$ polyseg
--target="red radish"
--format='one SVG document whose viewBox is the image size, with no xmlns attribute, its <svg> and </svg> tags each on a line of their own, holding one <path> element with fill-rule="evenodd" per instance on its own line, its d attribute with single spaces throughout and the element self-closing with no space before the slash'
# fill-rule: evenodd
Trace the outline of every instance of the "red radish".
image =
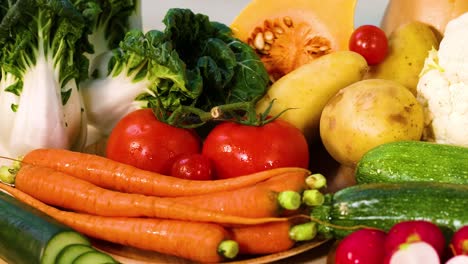
<svg viewBox="0 0 468 264">
<path fill-rule="evenodd" d="M 401 245 L 390 257 L 389 264 L 440 264 L 440 259 L 438 254 L 432 245 L 422 241 L 417 242 L 412 242 Z"/>
<path fill-rule="evenodd" d="M 387 237 L 385 243 L 385 253 L 391 255 L 400 248 L 400 246 L 410 243 L 417 242 L 425 242 L 432 246 L 436 251 L 439 257 L 442 257 L 444 252 L 446 243 L 445 238 L 442 232 L 439 227 L 431 222 L 423 220 L 413 220 L 409 221 L 405 221 L 395 224 L 388 232 Z"/>
<path fill-rule="evenodd" d="M 468 255 L 457 255 L 459 256 L 455 256 L 449 259 L 445 264 L 467 264 L 468 262 Z"/>
<path fill-rule="evenodd" d="M 450 248 L 451 249 L 453 254 L 456 255 L 468 255 L 468 226 L 463 226 L 455 232 L 451 239 Z"/>
<path fill-rule="evenodd" d="M 353 264 L 357 263 L 362 264 L 371 264 L 382 263 L 384 258 L 384 250 L 383 246 L 386 235 L 384 231 L 373 229 L 361 229 L 356 231 L 355 231 L 347 236 L 338 244 L 335 255 L 335 264 Z"/>
</svg>

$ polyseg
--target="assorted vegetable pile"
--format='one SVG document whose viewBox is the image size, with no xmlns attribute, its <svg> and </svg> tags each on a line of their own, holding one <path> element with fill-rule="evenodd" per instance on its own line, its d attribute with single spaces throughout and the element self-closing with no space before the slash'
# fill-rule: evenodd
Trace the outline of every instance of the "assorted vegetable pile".
<svg viewBox="0 0 468 264">
<path fill-rule="evenodd" d="M 112 256 L 96 249 L 101 241 L 174 256 L 196 262 L 215 263 L 286 251 L 306 242 L 320 244 L 335 238 L 335 246 L 330 252 L 329 261 L 336 264 L 467 263 L 468 253 L 468 116 L 465 68 L 468 59 L 462 36 L 467 35 L 468 6 L 458 5 L 454 8 L 458 15 L 439 13 L 437 28 L 405 9 L 407 2 L 390 1 L 381 26 L 365 25 L 355 28 L 353 24 L 355 1 L 329 1 L 325 4 L 296 0 L 287 3 L 253 0 L 229 26 L 182 8 L 170 8 L 164 17 L 162 30 L 142 30 L 140 1 L 94 0 L 4 1 L 0 10 L 0 105 L 1 109 L 0 170 L 0 258 L 10 263 L 118 263 L 118 256 Z M 91 132 L 97 134 L 98 140 L 88 138 Z M 406 17 L 396 14 L 399 5 Z M 336 5 L 342 6 L 340 11 L 331 8 Z"/>
</svg>

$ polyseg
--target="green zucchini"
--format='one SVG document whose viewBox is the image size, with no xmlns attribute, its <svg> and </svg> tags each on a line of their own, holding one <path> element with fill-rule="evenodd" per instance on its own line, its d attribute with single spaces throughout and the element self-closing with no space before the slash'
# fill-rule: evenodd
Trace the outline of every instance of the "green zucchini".
<svg viewBox="0 0 468 264">
<path fill-rule="evenodd" d="M 1 191 L 0 192 L 0 258 L 4 259 L 7 263 L 23 264 L 55 264 L 56 257 L 63 248 L 70 244 L 81 244 L 90 245 L 90 241 L 85 236 L 62 224 L 32 207 L 20 202 L 11 196 Z"/>
<path fill-rule="evenodd" d="M 380 145 L 369 151 L 361 158 L 356 167 L 356 180 L 357 184 L 379 182 L 392 182 L 396 183 L 417 181 L 422 182 L 439 182 L 463 184 L 468 184 L 468 148 L 459 146 L 447 145 L 421 141 L 399 141 Z"/>
<path fill-rule="evenodd" d="M 376 183 L 356 185 L 345 188 L 333 194 L 326 194 L 326 199 L 323 205 L 313 208 L 311 214 L 312 219 L 319 220 L 318 232 L 326 237 L 342 238 L 352 232 L 354 227 L 363 226 L 376 228 L 387 231 L 395 224 L 402 221 L 415 220 L 425 220 L 430 221 L 439 226 L 446 236 L 450 237 L 457 229 L 468 224 L 468 185 L 429 182 L 421 183 L 412 182 L 399 184 L 391 183 Z"/>
</svg>

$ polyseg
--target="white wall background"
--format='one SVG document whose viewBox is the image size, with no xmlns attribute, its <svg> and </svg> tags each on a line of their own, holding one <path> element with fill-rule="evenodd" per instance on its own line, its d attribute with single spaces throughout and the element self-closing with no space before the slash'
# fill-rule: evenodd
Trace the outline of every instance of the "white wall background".
<svg viewBox="0 0 468 264">
<path fill-rule="evenodd" d="M 250 0 L 167 0 L 142 0 L 142 10 L 144 30 L 153 29 L 160 29 L 163 27 L 162 20 L 167 10 L 172 7 L 188 8 L 192 9 L 195 13 L 202 13 L 208 15 L 211 20 L 230 24 L 234 18 Z M 371 24 L 378 25 L 389 0 L 359 0 L 356 9 L 355 23 L 356 27 L 365 24 Z M 284 0 L 270 0 L 273 1 L 286 1 Z M 328 1 L 326 0 L 318 0 L 321 1 Z"/>
</svg>

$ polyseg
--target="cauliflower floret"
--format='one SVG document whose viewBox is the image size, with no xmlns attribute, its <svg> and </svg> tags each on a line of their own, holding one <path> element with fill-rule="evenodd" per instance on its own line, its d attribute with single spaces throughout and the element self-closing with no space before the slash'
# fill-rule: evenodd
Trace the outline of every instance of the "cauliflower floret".
<svg viewBox="0 0 468 264">
<path fill-rule="evenodd" d="M 468 19 L 468 12 L 452 20 L 448 23 L 442 40 L 439 47 L 438 55 L 440 67 L 444 69 L 445 75 L 453 82 L 463 82 L 468 84 Z"/>
<path fill-rule="evenodd" d="M 446 28 L 445 34 L 442 40 L 438 51 L 432 50 L 426 60 L 417 87 L 417 98 L 424 108 L 425 114 L 425 122 L 426 128 L 423 136 L 425 140 L 446 144 L 456 145 L 468 147 L 468 47 L 468 13 L 467 13 L 449 22 Z"/>
<path fill-rule="evenodd" d="M 420 80 L 418 86 L 418 100 L 423 105 L 425 112 L 425 121 L 426 129 L 424 133 L 424 139 L 444 144 L 462 145 L 468 147 L 468 84 L 463 82 L 451 83 L 439 70 L 430 70 L 423 75 Z"/>
</svg>

